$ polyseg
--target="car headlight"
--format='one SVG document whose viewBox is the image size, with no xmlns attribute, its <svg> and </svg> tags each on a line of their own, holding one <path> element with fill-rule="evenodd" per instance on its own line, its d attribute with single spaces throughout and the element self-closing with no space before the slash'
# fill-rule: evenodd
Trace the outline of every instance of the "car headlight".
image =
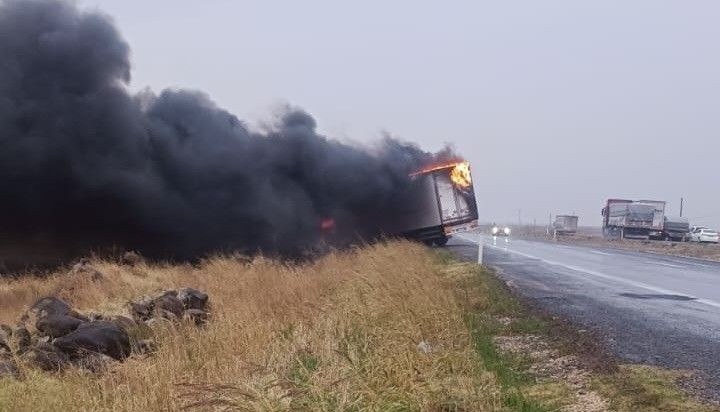
<svg viewBox="0 0 720 412">
<path fill-rule="evenodd" d="M 509 235 L 511 231 L 510 228 L 506 227 L 504 229 L 504 233 L 507 235 Z"/>
<path fill-rule="evenodd" d="M 491 230 L 492 234 L 497 234 L 499 230 L 499 228 L 495 227 L 494 226 Z"/>
</svg>

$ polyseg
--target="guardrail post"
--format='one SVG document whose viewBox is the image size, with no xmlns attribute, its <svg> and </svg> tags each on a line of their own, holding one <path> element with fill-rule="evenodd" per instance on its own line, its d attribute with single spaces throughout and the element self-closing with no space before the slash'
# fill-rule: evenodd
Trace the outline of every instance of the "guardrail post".
<svg viewBox="0 0 720 412">
<path fill-rule="evenodd" d="M 480 265 L 482 265 L 483 261 L 483 257 L 484 247 L 482 237 L 481 235 L 479 242 L 478 240 L 478 254 L 477 263 Z"/>
</svg>

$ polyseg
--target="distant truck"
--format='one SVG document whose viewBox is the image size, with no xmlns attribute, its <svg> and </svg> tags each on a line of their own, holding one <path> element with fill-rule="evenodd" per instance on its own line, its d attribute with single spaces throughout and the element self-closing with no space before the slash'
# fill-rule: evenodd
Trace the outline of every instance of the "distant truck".
<svg viewBox="0 0 720 412">
<path fill-rule="evenodd" d="M 637 239 L 661 239 L 664 237 L 665 211 L 666 202 L 662 201 L 646 200 L 640 200 L 636 201 L 623 199 L 609 199 L 602 210 L 603 222 L 603 233 L 604 237 L 612 239 L 620 239 L 624 238 Z"/>
<path fill-rule="evenodd" d="M 395 213 L 385 231 L 392 234 L 398 234 L 425 242 L 427 244 L 444 245 L 453 234 L 469 231 L 478 227 L 478 212 L 469 164 L 464 161 L 430 167 L 411 175 L 412 183 L 401 196 L 406 200 L 403 207 Z"/>
<path fill-rule="evenodd" d="M 688 219 L 683 217 L 666 217 L 664 218 L 663 233 L 663 239 L 670 241 L 685 241 L 689 240 L 690 231 L 690 227 Z"/>
<path fill-rule="evenodd" d="M 577 233 L 578 225 L 578 216 L 572 215 L 557 215 L 553 223 L 553 229 L 556 234 L 561 235 L 573 235 Z"/>
</svg>

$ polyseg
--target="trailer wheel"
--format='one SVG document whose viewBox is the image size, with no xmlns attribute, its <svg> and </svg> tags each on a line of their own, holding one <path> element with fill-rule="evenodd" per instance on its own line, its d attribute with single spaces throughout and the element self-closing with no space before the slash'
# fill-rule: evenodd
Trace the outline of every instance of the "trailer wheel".
<svg viewBox="0 0 720 412">
<path fill-rule="evenodd" d="M 445 246 L 447 243 L 449 239 L 447 236 L 445 236 L 441 238 L 437 238 L 434 240 L 434 244 L 439 247 Z"/>
</svg>

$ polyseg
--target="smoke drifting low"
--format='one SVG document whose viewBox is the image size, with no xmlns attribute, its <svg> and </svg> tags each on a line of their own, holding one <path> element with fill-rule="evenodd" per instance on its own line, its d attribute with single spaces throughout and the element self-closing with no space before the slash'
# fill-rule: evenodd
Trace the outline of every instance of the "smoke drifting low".
<svg viewBox="0 0 720 412">
<path fill-rule="evenodd" d="M 251 132 L 241 120 L 217 106 L 202 92 L 169 90 L 132 95 L 126 87 L 130 80 L 129 48 L 107 16 L 81 11 L 73 3 L 51 0 L 6 0 L 0 2 L 0 194 L 0 232 L 9 236 L 49 236 L 57 240 L 78 238 L 92 246 L 115 244 L 156 255 L 189 256 L 216 250 L 239 250 L 294 253 L 318 240 L 318 225 L 328 215 L 353 224 L 348 230 L 371 235 L 375 227 L 372 222 L 399 200 L 393 195 L 408 181 L 408 173 L 435 158 L 413 146 L 387 137 L 372 150 L 356 148 L 317 134 L 315 120 L 304 111 L 288 109 L 267 132 Z"/>
</svg>

